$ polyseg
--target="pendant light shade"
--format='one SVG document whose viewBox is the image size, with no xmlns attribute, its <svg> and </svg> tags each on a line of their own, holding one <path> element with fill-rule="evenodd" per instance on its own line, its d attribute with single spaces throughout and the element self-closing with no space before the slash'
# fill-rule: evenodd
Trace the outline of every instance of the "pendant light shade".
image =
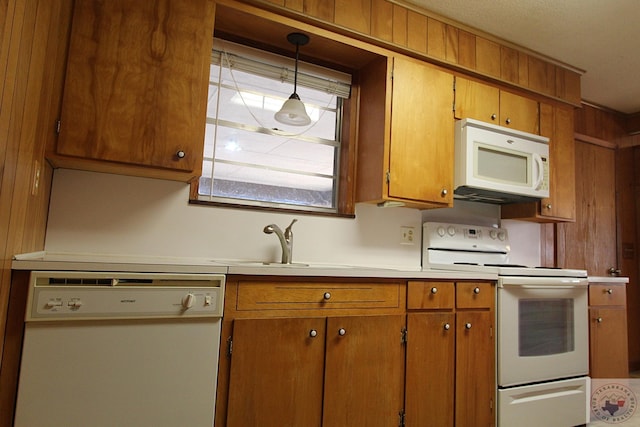
<svg viewBox="0 0 640 427">
<path fill-rule="evenodd" d="M 305 45 L 309 42 L 309 38 L 307 35 L 300 33 L 290 33 L 287 37 L 288 41 L 296 46 L 295 68 L 294 81 L 294 91 L 287 101 L 283 105 L 279 111 L 274 116 L 275 120 L 281 123 L 296 126 L 305 126 L 310 124 L 311 120 L 307 113 L 304 105 L 296 92 L 297 88 L 298 63 L 299 53 L 299 46 Z"/>
</svg>

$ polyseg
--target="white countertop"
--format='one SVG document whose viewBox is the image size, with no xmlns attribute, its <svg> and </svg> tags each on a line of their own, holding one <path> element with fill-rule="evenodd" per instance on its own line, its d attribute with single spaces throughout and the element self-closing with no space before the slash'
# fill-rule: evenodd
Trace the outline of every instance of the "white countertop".
<svg viewBox="0 0 640 427">
<path fill-rule="evenodd" d="M 202 258 L 157 257 L 130 256 L 102 254 L 54 253 L 42 251 L 32 253 L 16 255 L 12 263 L 12 269 L 17 270 L 89 271 L 116 271 L 170 273 L 208 273 L 250 275 L 296 276 L 345 277 L 355 277 L 417 279 L 444 279 L 497 280 L 497 275 L 493 273 L 469 272 L 438 270 L 408 270 L 345 265 L 332 265 L 295 263 L 288 265 L 242 260 L 215 260 Z"/>
</svg>

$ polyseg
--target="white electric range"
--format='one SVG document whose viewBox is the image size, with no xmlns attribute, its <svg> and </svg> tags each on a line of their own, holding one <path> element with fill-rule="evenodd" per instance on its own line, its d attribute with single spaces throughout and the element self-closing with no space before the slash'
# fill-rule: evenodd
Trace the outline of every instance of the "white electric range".
<svg viewBox="0 0 640 427">
<path fill-rule="evenodd" d="M 496 310 L 497 400 L 497 425 L 504 427 L 574 426 L 588 423 L 589 418 L 588 331 L 587 299 L 588 295 L 587 271 L 579 269 L 544 268 L 510 264 L 510 243 L 507 229 L 482 226 L 447 223 L 428 222 L 423 225 L 422 269 L 488 272 L 497 274 Z"/>
</svg>

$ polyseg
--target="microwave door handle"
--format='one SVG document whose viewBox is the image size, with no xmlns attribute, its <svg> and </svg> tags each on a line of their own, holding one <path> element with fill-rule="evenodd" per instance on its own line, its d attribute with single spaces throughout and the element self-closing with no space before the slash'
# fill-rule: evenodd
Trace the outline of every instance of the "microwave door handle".
<svg viewBox="0 0 640 427">
<path fill-rule="evenodd" d="M 537 170 L 537 175 L 536 180 L 534 185 L 534 189 L 539 189 L 543 181 L 544 175 L 543 169 L 544 167 L 542 159 L 540 155 L 536 153 L 533 153 L 533 158 L 535 162 L 537 167 L 536 172 Z"/>
</svg>

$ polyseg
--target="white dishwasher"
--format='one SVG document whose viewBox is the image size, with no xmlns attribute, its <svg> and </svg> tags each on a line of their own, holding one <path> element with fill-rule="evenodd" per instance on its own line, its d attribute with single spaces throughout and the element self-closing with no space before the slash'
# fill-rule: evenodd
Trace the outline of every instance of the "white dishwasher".
<svg viewBox="0 0 640 427">
<path fill-rule="evenodd" d="M 81 272 L 40 272 L 31 273 L 14 427 L 211 427 L 214 423 L 218 360 L 224 294 L 225 276 L 218 274 L 169 274 Z"/>
</svg>

